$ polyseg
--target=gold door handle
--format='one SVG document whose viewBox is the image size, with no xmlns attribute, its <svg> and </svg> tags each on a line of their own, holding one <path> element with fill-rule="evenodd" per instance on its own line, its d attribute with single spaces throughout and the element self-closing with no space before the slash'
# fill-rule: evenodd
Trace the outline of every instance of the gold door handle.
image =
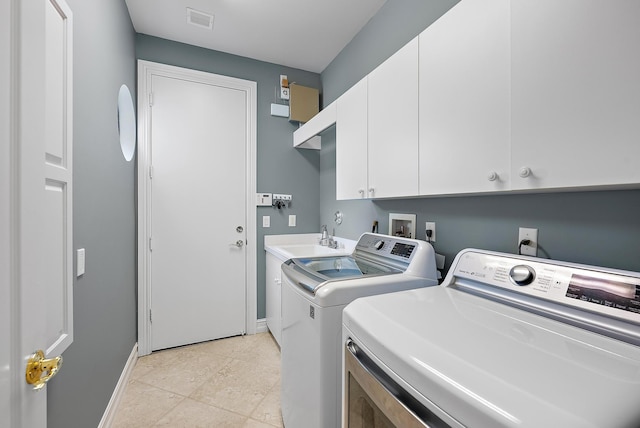
<svg viewBox="0 0 640 428">
<path fill-rule="evenodd" d="M 47 382 L 53 377 L 55 376 L 61 367 L 63 361 L 62 356 L 49 359 L 45 359 L 44 351 L 38 350 L 28 360 L 26 368 L 26 382 L 31 385 L 33 385 L 34 390 L 39 390 L 44 387 Z M 42 376 L 46 371 L 46 375 Z"/>
</svg>

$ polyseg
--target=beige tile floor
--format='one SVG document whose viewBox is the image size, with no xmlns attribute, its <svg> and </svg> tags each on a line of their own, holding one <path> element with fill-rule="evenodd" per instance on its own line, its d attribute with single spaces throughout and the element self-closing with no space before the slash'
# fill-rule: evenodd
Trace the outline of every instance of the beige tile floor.
<svg viewBox="0 0 640 428">
<path fill-rule="evenodd" d="M 114 428 L 137 427 L 219 427 L 262 428 L 283 427 L 280 409 L 280 351 L 269 332 L 255 335 L 229 338 L 156 352 L 138 359 L 116 414 Z"/>
</svg>

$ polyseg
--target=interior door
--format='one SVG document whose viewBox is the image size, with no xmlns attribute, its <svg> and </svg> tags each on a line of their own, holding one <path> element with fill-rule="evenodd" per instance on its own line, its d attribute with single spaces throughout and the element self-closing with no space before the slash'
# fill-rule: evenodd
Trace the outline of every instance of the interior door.
<svg viewBox="0 0 640 428">
<path fill-rule="evenodd" d="M 46 383 L 42 384 L 39 392 L 25 382 L 26 363 L 35 350 L 42 350 L 46 358 L 59 356 L 73 341 L 72 305 L 72 19 L 70 10 L 63 0 L 13 0 L 2 4 L 2 22 L 7 39 L 0 46 L 3 61 L 9 59 L 2 68 L 2 140 L 3 176 L 0 194 L 3 206 L 0 224 L 3 243 L 0 252 L 3 268 L 3 311 L 0 337 L 2 341 L 0 387 L 1 412 L 0 425 L 23 428 L 46 427 Z M 53 361 L 47 363 L 50 368 L 56 367 Z M 44 370 L 44 376 L 52 370 Z"/>
<path fill-rule="evenodd" d="M 220 84 L 208 83 L 154 74 L 151 79 L 152 94 L 150 127 L 152 168 L 151 191 L 151 351 L 241 334 L 246 331 L 246 258 L 245 243 L 246 239 L 247 121 L 247 100 L 245 92 Z"/>
</svg>

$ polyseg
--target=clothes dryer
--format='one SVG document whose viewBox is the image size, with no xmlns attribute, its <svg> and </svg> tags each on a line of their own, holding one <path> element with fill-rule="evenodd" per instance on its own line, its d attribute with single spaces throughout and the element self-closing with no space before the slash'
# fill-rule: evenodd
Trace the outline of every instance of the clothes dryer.
<svg viewBox="0 0 640 428">
<path fill-rule="evenodd" d="M 359 299 L 347 306 L 343 313 L 344 385 L 344 427 L 499 427 L 628 428 L 640 426 L 640 273 L 471 249 L 458 253 L 443 283 L 439 286 Z"/>
</svg>

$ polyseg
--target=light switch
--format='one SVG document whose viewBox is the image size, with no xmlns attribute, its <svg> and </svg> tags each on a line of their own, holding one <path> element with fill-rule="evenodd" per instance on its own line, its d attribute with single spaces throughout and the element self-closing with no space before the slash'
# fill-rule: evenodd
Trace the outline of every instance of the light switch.
<svg viewBox="0 0 640 428">
<path fill-rule="evenodd" d="M 263 216 L 262 219 L 262 224 L 263 228 L 269 228 L 270 226 L 270 216 Z"/>
<path fill-rule="evenodd" d="M 77 250 L 77 277 L 79 277 L 85 273 L 85 249 L 83 248 Z"/>
<path fill-rule="evenodd" d="M 296 215 L 289 215 L 289 227 L 295 227 L 296 225 Z"/>
</svg>

